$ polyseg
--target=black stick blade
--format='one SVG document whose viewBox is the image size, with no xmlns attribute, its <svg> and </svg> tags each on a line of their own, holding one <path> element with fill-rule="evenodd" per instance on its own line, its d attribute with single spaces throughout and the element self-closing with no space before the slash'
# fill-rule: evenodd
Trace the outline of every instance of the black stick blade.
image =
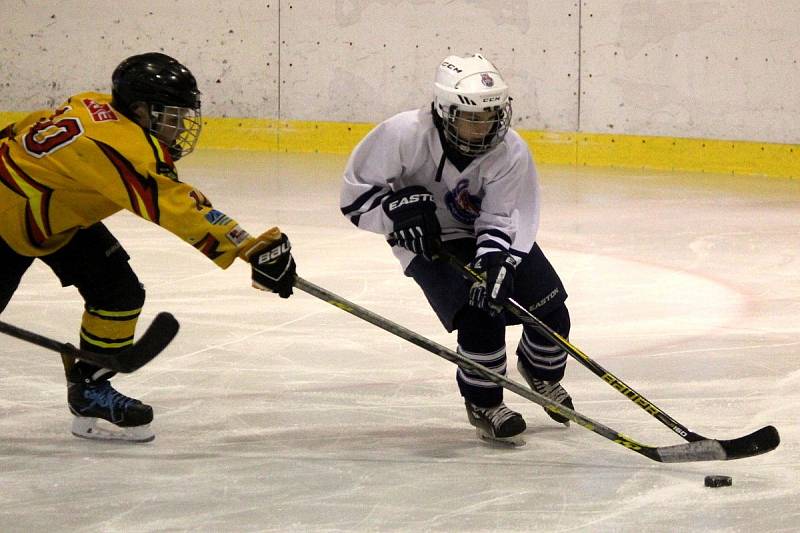
<svg viewBox="0 0 800 533">
<path fill-rule="evenodd" d="M 654 448 L 654 454 L 647 454 L 651 458 L 664 463 L 732 460 L 756 456 L 773 450 L 780 444 L 780 438 L 777 429 L 772 426 L 767 426 L 748 435 L 730 440 L 705 439 L 678 445 Z"/>
<path fill-rule="evenodd" d="M 175 337 L 179 329 L 179 323 L 171 313 L 161 312 L 156 316 L 140 339 L 128 348 L 118 353 L 96 353 L 77 348 L 71 344 L 63 344 L 52 341 L 57 347 L 57 351 L 65 355 L 78 358 L 116 372 L 127 373 L 134 372 L 149 362 L 162 352 Z"/>
<path fill-rule="evenodd" d="M 178 333 L 179 323 L 171 313 L 161 312 L 154 319 L 146 331 L 134 345 L 116 356 L 119 366 L 119 372 L 130 373 L 140 368 L 157 356 L 165 349 Z"/>
<path fill-rule="evenodd" d="M 720 440 L 719 442 L 726 454 L 726 460 L 745 458 L 762 454 L 774 450 L 780 443 L 780 436 L 775 426 L 769 425 L 758 430 L 748 435 L 730 440 Z"/>
<path fill-rule="evenodd" d="M 155 318 L 138 341 L 128 348 L 118 353 L 98 353 L 82 350 L 69 343 L 63 343 L 24 329 L 0 321 L 0 332 L 62 354 L 84 360 L 114 371 L 128 373 L 135 371 L 157 356 L 175 337 L 179 329 L 179 323 L 171 313 L 161 312 Z"/>
</svg>

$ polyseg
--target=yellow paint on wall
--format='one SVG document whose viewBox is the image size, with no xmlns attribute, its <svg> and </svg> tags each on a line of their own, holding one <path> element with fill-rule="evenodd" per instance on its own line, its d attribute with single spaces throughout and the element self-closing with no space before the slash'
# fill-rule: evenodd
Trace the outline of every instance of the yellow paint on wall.
<svg viewBox="0 0 800 533">
<path fill-rule="evenodd" d="M 538 164 L 549 164 L 701 172 L 800 178 L 800 145 L 738 141 L 666 137 L 547 131 L 518 131 L 531 148 Z M 279 121 L 271 119 L 239 118 L 206 118 L 198 148 L 254 150 L 308 153 L 349 153 L 375 124 L 307 121 Z M 25 112 L 0 112 L 0 127 L 24 117 Z"/>
<path fill-rule="evenodd" d="M 531 148 L 537 163 L 547 164 L 739 174 L 778 177 L 800 177 L 800 145 L 648 136 L 544 131 L 518 131 Z M 201 142 L 203 147 L 244 149 L 292 152 L 349 153 L 372 128 L 374 124 L 301 121 L 274 121 L 251 119 L 213 119 L 207 119 Z M 251 136 L 250 132 L 259 130 L 271 132 L 269 136 Z"/>
<path fill-rule="evenodd" d="M 374 126 L 373 124 L 300 121 L 280 121 L 268 119 L 210 118 L 204 118 L 204 125 L 199 144 L 199 148 L 254 150 L 308 153 L 349 153 L 356 145 Z"/>
<path fill-rule="evenodd" d="M 278 141 L 279 121 L 268 119 L 238 118 L 209 118 L 203 117 L 203 128 L 198 144 L 198 149 L 204 148 L 273 151 L 278 151 Z"/>
<path fill-rule="evenodd" d="M 527 142 L 533 154 L 534 160 L 538 163 L 544 164 L 575 165 L 578 159 L 576 137 L 577 133 L 538 131 L 518 131 L 521 137 Z"/>
<path fill-rule="evenodd" d="M 800 177 L 800 145 L 703 139 L 579 133 L 577 137 L 577 156 L 576 164 L 586 166 L 635 168 L 748 175 L 761 175 L 773 177 Z"/>
<path fill-rule="evenodd" d="M 375 124 L 358 123 L 315 122 L 307 121 L 283 121 L 280 133 L 279 143 L 281 151 L 290 152 L 349 153 L 368 132 L 373 128 Z"/>
</svg>

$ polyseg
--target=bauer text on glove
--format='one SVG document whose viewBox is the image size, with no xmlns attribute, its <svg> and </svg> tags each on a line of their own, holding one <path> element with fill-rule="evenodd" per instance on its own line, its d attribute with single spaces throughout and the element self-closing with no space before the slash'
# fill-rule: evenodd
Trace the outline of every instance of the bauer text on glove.
<svg viewBox="0 0 800 533">
<path fill-rule="evenodd" d="M 281 298 L 288 298 L 293 292 L 293 285 L 297 266 L 291 253 L 291 245 L 287 236 L 276 228 L 272 228 L 257 238 L 251 247 L 242 253 L 242 258 L 248 261 L 251 265 L 251 273 L 253 286 L 258 289 L 271 291 L 279 294 Z"/>
</svg>

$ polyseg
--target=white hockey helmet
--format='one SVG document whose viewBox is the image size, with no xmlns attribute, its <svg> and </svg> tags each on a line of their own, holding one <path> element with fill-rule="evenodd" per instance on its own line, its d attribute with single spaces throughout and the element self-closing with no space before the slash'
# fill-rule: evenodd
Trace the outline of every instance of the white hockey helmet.
<svg viewBox="0 0 800 533">
<path fill-rule="evenodd" d="M 442 118 L 444 138 L 464 155 L 475 156 L 488 152 L 502 141 L 509 128 L 512 114 L 507 85 L 493 64 L 478 53 L 464 56 L 448 56 L 438 66 L 434 84 L 434 107 L 437 114 Z"/>
</svg>

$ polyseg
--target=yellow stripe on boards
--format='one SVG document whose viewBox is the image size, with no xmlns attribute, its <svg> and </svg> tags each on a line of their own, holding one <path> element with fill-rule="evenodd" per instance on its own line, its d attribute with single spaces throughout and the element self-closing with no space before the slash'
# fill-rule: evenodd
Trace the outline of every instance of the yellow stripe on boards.
<svg viewBox="0 0 800 533">
<path fill-rule="evenodd" d="M 519 134 L 529 145 L 538 164 L 545 164 L 718 173 L 800 178 L 800 145 L 756 142 L 668 137 L 546 131 L 518 130 Z M 375 124 L 301 121 L 280 121 L 260 119 L 206 118 L 200 146 L 207 148 L 257 150 L 303 153 L 311 152 L 348 154 Z"/>
<path fill-rule="evenodd" d="M 578 159 L 576 137 L 576 133 L 538 131 L 524 131 L 517 131 L 522 138 L 529 146 L 537 164 L 570 165 L 575 165 Z"/>
<path fill-rule="evenodd" d="M 747 141 L 734 141 L 646 136 L 578 133 L 577 138 L 577 165 L 588 166 L 650 169 L 696 172 L 723 173 L 742 175 L 762 175 L 771 177 L 800 178 L 800 145 L 766 143 Z"/>
<path fill-rule="evenodd" d="M 211 118 L 203 117 L 203 127 L 198 143 L 198 148 L 253 150 L 260 151 L 278 151 L 278 121 L 269 119 L 239 118 Z"/>
<path fill-rule="evenodd" d="M 356 123 L 316 122 L 304 121 L 282 121 L 278 136 L 279 151 L 290 152 L 350 153 L 360 141 L 373 128 L 375 124 Z"/>
<path fill-rule="evenodd" d="M 753 175 L 776 177 L 800 178 L 800 145 L 743 141 L 573 132 L 518 130 L 522 138 L 527 142 L 538 164 L 570 165 Z M 375 124 L 314 121 L 305 121 L 245 118 L 219 118 L 205 117 L 198 148 L 250 150 L 275 152 L 348 154 Z M 27 113 L 0 113 L 0 126 L 24 117 Z"/>
</svg>

